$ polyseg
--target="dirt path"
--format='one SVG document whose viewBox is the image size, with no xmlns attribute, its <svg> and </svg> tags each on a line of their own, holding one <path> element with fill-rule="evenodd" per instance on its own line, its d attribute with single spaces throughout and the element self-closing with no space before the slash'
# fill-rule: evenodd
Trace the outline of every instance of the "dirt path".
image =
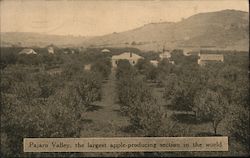
<svg viewBox="0 0 250 158">
<path fill-rule="evenodd" d="M 122 129 L 128 125 L 128 122 L 126 117 L 121 116 L 119 112 L 119 108 L 120 108 L 117 102 L 116 89 L 115 72 L 112 72 L 108 80 L 104 83 L 102 88 L 103 92 L 102 100 L 100 102 L 96 102 L 88 108 L 88 110 L 86 114 L 84 114 L 83 129 L 81 133 L 81 137 L 100 136 L 126 136 L 126 134 Z"/>
</svg>

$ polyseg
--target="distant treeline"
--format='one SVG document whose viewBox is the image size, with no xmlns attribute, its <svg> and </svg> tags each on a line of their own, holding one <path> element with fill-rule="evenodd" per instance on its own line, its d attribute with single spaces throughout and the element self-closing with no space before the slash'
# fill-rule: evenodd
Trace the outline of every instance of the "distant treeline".
<svg viewBox="0 0 250 158">
<path fill-rule="evenodd" d="M 69 52 L 74 51 L 74 54 L 80 54 L 81 56 L 85 56 L 84 61 L 89 62 L 94 61 L 96 56 L 102 56 L 102 54 L 104 54 L 109 57 L 113 57 L 111 56 L 116 55 L 126 52 L 132 52 L 137 54 L 143 57 L 148 60 L 155 60 L 159 59 L 159 53 L 161 52 L 149 51 L 145 52 L 133 47 L 115 48 L 110 47 L 104 48 L 110 50 L 110 52 L 106 53 L 102 53 L 103 48 L 88 48 L 84 49 L 72 48 L 62 48 L 54 47 L 54 50 L 55 54 L 53 55 L 67 54 L 64 52 Z M 1 68 L 5 66 L 4 65 L 20 63 L 33 64 L 37 65 L 40 62 L 44 60 L 50 60 L 51 56 L 48 56 L 48 51 L 46 47 L 44 48 L 36 48 L 38 47 L 31 48 L 37 53 L 42 56 L 40 56 L 34 57 L 36 56 L 29 55 L 29 59 L 25 59 L 25 60 L 22 59 L 24 55 L 21 56 L 17 54 L 22 50 L 26 48 L 22 47 L 1 47 Z M 236 57 L 237 55 L 237 59 L 242 57 L 242 60 L 248 60 L 248 52 L 243 51 L 215 50 L 203 50 L 200 52 L 205 53 L 216 53 L 223 54 L 225 58 L 225 61 L 229 63 L 234 62 L 235 62 Z M 189 60 L 194 61 L 192 62 L 197 62 L 198 56 L 194 55 L 188 57 L 184 57 L 182 49 L 176 49 L 172 51 L 172 55 L 173 61 L 177 62 L 186 62 Z M 43 61 L 46 62 L 48 61 Z M 241 62 L 244 63 L 246 62 Z M 240 64 L 242 63 L 237 63 Z"/>
</svg>

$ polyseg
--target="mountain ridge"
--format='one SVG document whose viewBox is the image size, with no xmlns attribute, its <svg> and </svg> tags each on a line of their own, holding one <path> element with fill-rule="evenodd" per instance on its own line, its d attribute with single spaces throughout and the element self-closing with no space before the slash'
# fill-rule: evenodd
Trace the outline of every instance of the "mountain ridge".
<svg viewBox="0 0 250 158">
<path fill-rule="evenodd" d="M 111 34 L 96 38 L 93 38 L 87 42 L 98 45 L 120 45 L 126 46 L 126 43 L 139 43 L 132 46 L 136 47 L 140 49 L 145 49 L 160 50 L 163 46 L 171 48 L 181 47 L 185 47 L 187 45 L 197 47 L 201 45 L 205 45 L 214 46 L 218 49 L 226 49 L 230 46 L 230 49 L 234 49 L 233 45 L 236 45 L 238 41 L 242 40 L 249 41 L 248 33 L 249 21 L 248 16 L 248 12 L 239 11 L 233 10 L 225 10 L 217 12 L 201 13 L 197 14 L 178 22 L 170 23 L 162 23 L 148 24 L 136 29 L 119 33 L 118 32 L 115 36 Z M 242 50 L 248 50 L 248 45 L 243 46 L 236 46 L 237 49 Z"/>
<path fill-rule="evenodd" d="M 162 47 L 173 48 L 185 48 L 186 46 L 190 47 L 198 47 L 202 45 L 212 46 L 216 49 L 225 49 L 248 50 L 249 46 L 249 13 L 243 11 L 226 9 L 228 10 L 224 10 L 215 12 L 200 13 L 196 14 L 177 22 L 169 22 L 149 23 L 137 28 L 117 33 L 112 33 L 101 36 L 88 37 L 80 36 L 68 36 L 54 35 L 56 36 L 47 35 L 48 42 L 46 44 L 46 37 L 40 38 L 40 42 L 34 38 L 30 38 L 23 40 L 24 45 L 30 46 L 33 41 L 33 45 L 44 45 L 52 42 L 56 45 L 94 47 L 133 47 L 145 50 L 151 50 L 158 51 L 162 49 Z M 18 42 L 17 39 L 21 40 L 22 38 L 8 39 L 6 36 L 2 38 L 4 42 L 14 43 L 12 41 Z"/>
</svg>

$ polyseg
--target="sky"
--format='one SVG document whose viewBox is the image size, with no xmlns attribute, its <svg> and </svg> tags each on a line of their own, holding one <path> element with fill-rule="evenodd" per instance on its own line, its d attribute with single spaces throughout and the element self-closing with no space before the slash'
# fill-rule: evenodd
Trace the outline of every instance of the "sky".
<svg viewBox="0 0 250 158">
<path fill-rule="evenodd" d="M 31 32 L 51 34 L 61 35 L 90 36 L 97 36 L 115 32 L 121 32 L 139 27 L 149 23 L 164 22 L 166 21 L 171 22 L 176 22 L 195 14 L 203 12 L 209 12 L 218 11 L 226 9 L 234 9 L 248 12 L 249 9 L 248 0 L 140 0 L 123 0 L 119 1 L 115 0 L 96 0 L 92 1 L 88 0 L 2 0 L 0 2 L 1 32 Z"/>
</svg>

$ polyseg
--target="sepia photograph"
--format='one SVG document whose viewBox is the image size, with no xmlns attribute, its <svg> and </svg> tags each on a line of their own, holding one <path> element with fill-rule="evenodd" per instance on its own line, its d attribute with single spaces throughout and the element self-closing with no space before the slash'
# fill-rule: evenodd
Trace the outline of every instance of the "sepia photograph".
<svg viewBox="0 0 250 158">
<path fill-rule="evenodd" d="M 1 148 L 0 157 L 102 157 L 244 157 L 250 156 L 250 129 L 249 112 L 250 108 L 249 85 L 249 0 L 0 0 L 0 47 L 1 53 L 0 64 L 1 74 L 0 78 L 1 106 Z"/>
</svg>

